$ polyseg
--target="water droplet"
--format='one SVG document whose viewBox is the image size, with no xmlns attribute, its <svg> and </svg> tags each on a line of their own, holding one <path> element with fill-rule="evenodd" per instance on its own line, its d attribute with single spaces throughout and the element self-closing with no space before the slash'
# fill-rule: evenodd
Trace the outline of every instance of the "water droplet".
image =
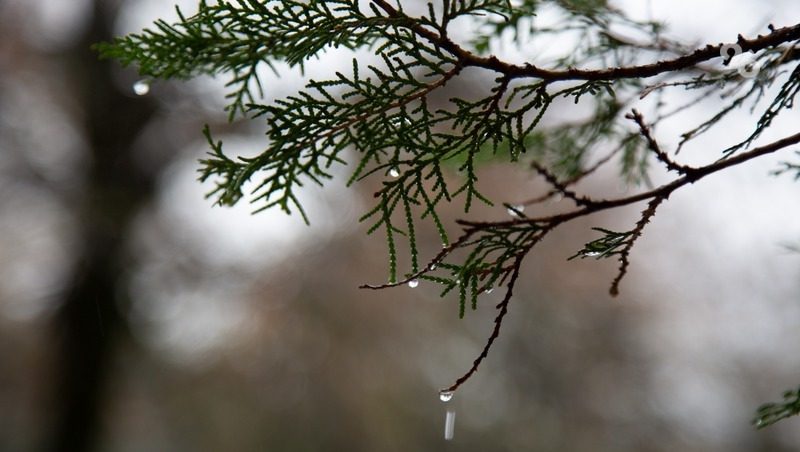
<svg viewBox="0 0 800 452">
<path fill-rule="evenodd" d="M 591 257 L 597 257 L 601 255 L 602 255 L 602 253 L 598 251 L 592 251 L 584 253 L 584 256 Z"/>
<path fill-rule="evenodd" d="M 419 285 L 419 281 L 417 279 L 413 279 L 408 282 L 408 286 L 411 288 L 415 288 Z"/>
<path fill-rule="evenodd" d="M 520 217 L 521 212 L 523 212 L 526 206 L 522 205 L 514 205 L 509 207 L 507 210 L 508 214 L 514 217 Z"/>
<path fill-rule="evenodd" d="M 430 271 L 432 271 L 436 270 L 437 266 L 435 263 L 431 263 L 428 268 L 429 268 Z"/>
<path fill-rule="evenodd" d="M 485 291 L 486 294 L 491 294 L 493 292 L 494 288 L 495 287 L 492 286 L 488 287 Z"/>
<path fill-rule="evenodd" d="M 150 85 L 149 80 L 143 79 L 134 83 L 132 88 L 134 93 L 139 96 L 143 96 L 149 93 L 150 89 Z"/>
<path fill-rule="evenodd" d="M 395 126 L 406 125 L 412 123 L 409 119 L 405 117 L 396 116 L 390 119 L 390 123 Z"/>
<path fill-rule="evenodd" d="M 396 167 L 392 167 L 389 171 L 388 173 L 391 177 L 396 178 L 400 176 L 400 172 L 399 171 Z"/>
<path fill-rule="evenodd" d="M 447 402 L 451 400 L 453 396 L 453 391 L 447 390 L 443 390 L 439 392 L 439 397 L 442 402 Z"/>
<path fill-rule="evenodd" d="M 446 415 L 444 437 L 445 440 L 449 441 L 453 439 L 454 435 L 455 411 L 447 410 Z"/>
</svg>

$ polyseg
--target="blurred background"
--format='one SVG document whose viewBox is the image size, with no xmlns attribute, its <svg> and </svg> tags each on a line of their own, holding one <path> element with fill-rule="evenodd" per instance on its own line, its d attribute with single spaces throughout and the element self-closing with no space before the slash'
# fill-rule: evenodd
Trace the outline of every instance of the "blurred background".
<svg viewBox="0 0 800 452">
<path fill-rule="evenodd" d="M 568 225 L 528 258 L 499 340 L 477 374 L 445 406 L 436 393 L 467 369 L 491 330 L 498 290 L 460 321 L 455 297 L 441 298 L 432 284 L 377 292 L 358 290 L 359 284 L 386 280 L 386 249 L 382 237 L 368 237 L 357 219 L 370 204 L 370 184 L 346 190 L 343 178 L 302 194 L 313 225 L 275 211 L 250 216 L 251 206 L 216 208 L 202 196 L 211 188 L 196 182 L 197 160 L 208 150 L 200 131 L 207 122 L 232 151 L 258 152 L 263 131 L 259 122 L 226 123 L 221 79 L 152 84 L 145 96 L 134 93 L 137 75 L 113 62 L 98 61 L 89 45 L 149 25 L 155 18 L 175 18 L 172 2 L 161 0 L 0 0 L 0 451 L 305 451 L 328 450 L 373 451 L 457 450 L 470 451 L 799 451 L 798 418 L 757 432 L 748 424 L 756 407 L 800 383 L 800 256 L 782 245 L 800 240 L 800 186 L 789 177 L 767 176 L 790 153 L 738 167 L 678 192 L 665 204 L 632 253 L 633 265 L 616 300 L 606 294 L 614 263 L 565 260 L 591 238 L 590 226 L 626 229 L 636 221 L 640 206 Z M 618 2 L 634 16 L 666 20 L 672 35 L 690 42 L 717 42 L 800 21 L 800 5 L 793 1 L 716 1 L 634 2 Z M 542 193 L 543 183 L 523 169 L 488 163 L 481 171 L 483 189 L 497 201 L 515 202 Z M 714 155 L 733 131 L 747 129 L 754 119 L 744 112 L 737 122 L 697 143 L 688 159 Z M 268 97 L 278 98 L 303 85 L 296 73 L 269 79 Z M 621 193 L 615 167 L 580 188 Z M 794 110 L 765 139 L 796 132 L 799 117 Z M 445 408 L 457 411 L 454 441 L 443 441 Z M 687 124 L 675 123 L 658 130 L 670 149 Z M 422 250 L 430 257 L 440 246 L 434 230 L 424 229 Z M 330 53 L 309 68 L 349 65 L 349 59 Z M 454 89 L 474 89 L 487 81 L 468 77 Z M 690 111 L 686 120 L 702 120 L 714 109 Z M 506 210 L 499 206 L 481 213 L 502 217 Z M 451 220 L 464 216 L 456 205 L 447 214 Z M 566 202 L 550 204 L 543 209 L 566 208 Z M 192 0 L 180 3 L 191 12 Z"/>
</svg>

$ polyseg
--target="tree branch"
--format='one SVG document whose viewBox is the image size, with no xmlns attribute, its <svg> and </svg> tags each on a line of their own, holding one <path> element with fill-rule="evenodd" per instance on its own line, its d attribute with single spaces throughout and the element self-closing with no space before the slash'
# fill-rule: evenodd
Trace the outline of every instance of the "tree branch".
<svg viewBox="0 0 800 452">
<path fill-rule="evenodd" d="M 492 222 L 481 222 L 462 220 L 456 222 L 463 226 L 483 228 L 520 225 L 524 224 L 561 223 L 601 211 L 632 204 L 660 196 L 668 195 L 682 186 L 693 183 L 709 175 L 767 154 L 771 154 L 794 144 L 800 143 L 800 132 L 752 150 L 702 167 L 694 168 L 687 174 L 667 184 L 649 191 L 626 197 L 609 200 L 594 201 L 591 205 L 570 212 L 535 218 L 530 217 L 504 221 Z"/>
<path fill-rule="evenodd" d="M 693 168 L 676 163 L 663 151 L 658 143 L 652 135 L 650 129 L 640 112 L 634 109 L 625 117 L 636 122 L 642 135 L 647 141 L 649 149 L 655 154 L 659 161 L 665 164 L 668 169 L 684 175 L 694 170 Z"/>
<path fill-rule="evenodd" d="M 619 252 L 620 256 L 620 265 L 617 276 L 613 280 L 609 291 L 610 295 L 615 296 L 619 295 L 619 285 L 624 277 L 627 273 L 627 269 L 629 265 L 629 254 L 635 242 L 642 234 L 645 227 L 654 216 L 659 205 L 668 198 L 665 196 L 657 196 L 650 201 L 647 207 L 642 213 L 642 217 L 636 224 L 635 228 L 631 231 L 631 235 L 626 241 L 625 247 Z"/>
<path fill-rule="evenodd" d="M 707 45 L 688 54 L 672 59 L 641 65 L 592 70 L 572 68 L 564 70 L 553 70 L 541 68 L 529 63 L 520 65 L 504 62 L 493 56 L 486 57 L 475 55 L 457 44 L 447 37 L 422 26 L 412 18 L 395 8 L 385 0 L 371 0 L 390 17 L 403 20 L 410 29 L 436 46 L 446 50 L 453 55 L 465 66 L 478 67 L 501 73 L 512 79 L 519 78 L 538 78 L 549 82 L 573 80 L 594 81 L 639 78 L 647 78 L 666 73 L 684 70 L 695 66 L 700 63 L 721 57 L 721 51 L 725 44 Z M 769 34 L 747 39 L 739 34 L 736 42 L 744 52 L 755 52 L 788 42 L 800 39 L 800 23 L 794 26 L 779 28 L 772 28 Z"/>
</svg>

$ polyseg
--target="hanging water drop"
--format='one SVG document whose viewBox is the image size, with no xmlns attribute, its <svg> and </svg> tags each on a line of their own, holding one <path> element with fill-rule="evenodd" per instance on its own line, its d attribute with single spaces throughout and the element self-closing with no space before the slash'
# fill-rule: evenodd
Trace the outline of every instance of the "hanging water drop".
<svg viewBox="0 0 800 452">
<path fill-rule="evenodd" d="M 444 439 L 448 441 L 452 440 L 454 436 L 455 411 L 448 410 L 446 413 Z"/>
<path fill-rule="evenodd" d="M 392 167 L 389 171 L 388 173 L 391 177 L 396 178 L 400 176 L 400 172 L 399 171 L 396 167 Z"/>
<path fill-rule="evenodd" d="M 149 80 L 143 79 L 134 83 L 132 88 L 134 93 L 139 96 L 143 96 L 149 93 L 150 89 L 150 85 Z"/>
<path fill-rule="evenodd" d="M 494 288 L 495 287 L 492 286 L 488 287 L 485 291 L 486 294 L 491 294 L 493 292 Z"/>
<path fill-rule="evenodd" d="M 597 257 L 601 255 L 602 255 L 602 253 L 598 251 L 592 251 L 584 253 L 584 256 L 589 257 Z"/>
<path fill-rule="evenodd" d="M 411 288 L 415 288 L 419 285 L 419 281 L 417 279 L 413 279 L 408 282 L 408 286 Z"/>
<path fill-rule="evenodd" d="M 432 271 L 436 270 L 437 266 L 435 263 L 431 263 L 428 268 L 429 268 L 430 271 Z"/>
<path fill-rule="evenodd" d="M 451 400 L 453 396 L 453 391 L 447 390 L 441 390 L 439 394 L 439 399 L 443 402 L 447 402 Z"/>
</svg>

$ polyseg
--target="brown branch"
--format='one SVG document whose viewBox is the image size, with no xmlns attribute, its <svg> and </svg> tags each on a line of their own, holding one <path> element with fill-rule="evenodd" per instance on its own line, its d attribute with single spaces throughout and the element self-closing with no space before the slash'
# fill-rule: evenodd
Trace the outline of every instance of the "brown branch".
<svg viewBox="0 0 800 452">
<path fill-rule="evenodd" d="M 548 183 L 552 185 L 556 194 L 561 194 L 565 197 L 572 200 L 579 206 L 587 206 L 593 203 L 591 199 L 581 196 L 569 189 L 565 183 L 560 182 L 556 176 L 548 171 L 545 167 L 536 162 L 532 162 L 531 167 L 538 173 L 545 178 Z"/>
<path fill-rule="evenodd" d="M 798 133 L 727 160 L 720 161 L 695 169 L 669 184 L 642 194 L 610 201 L 601 201 L 569 213 L 536 219 L 526 218 L 512 221 L 489 223 L 475 223 L 460 221 L 461 225 L 470 225 L 469 233 L 488 227 L 532 223 L 547 224 L 515 259 L 504 299 L 497 305 L 500 310 L 494 321 L 495 325 L 484 347 L 467 372 L 456 380 L 454 384 L 442 391 L 454 392 L 475 373 L 481 363 L 488 355 L 489 350 L 500 333 L 502 322 L 506 314 L 515 284 L 518 278 L 521 265 L 528 252 L 548 233 L 559 225 L 570 220 L 599 211 L 634 203 L 647 199 L 651 199 L 641 218 L 637 223 L 625 247 L 621 252 L 621 264 L 618 274 L 612 282 L 610 292 L 612 296 L 618 295 L 619 284 L 626 274 L 629 263 L 628 256 L 635 242 L 641 235 L 646 225 L 651 221 L 659 205 L 668 198 L 671 193 L 681 187 L 721 170 L 776 151 L 800 142 L 800 133 Z"/>
<path fill-rule="evenodd" d="M 619 252 L 620 256 L 620 265 L 618 273 L 612 282 L 609 292 L 612 296 L 616 297 L 619 293 L 619 284 L 627 273 L 627 269 L 629 265 L 629 254 L 635 242 L 642 234 L 645 227 L 654 216 L 659 205 L 668 198 L 665 196 L 657 196 L 650 201 L 646 209 L 642 212 L 642 216 L 631 233 L 630 237 L 627 239 L 625 247 Z"/>
<path fill-rule="evenodd" d="M 494 320 L 494 327 L 481 352 L 476 358 L 470 368 L 450 386 L 442 390 L 442 392 L 453 392 L 469 379 L 478 369 L 483 360 L 488 356 L 488 352 L 499 335 L 501 330 L 503 320 L 508 310 L 508 306 L 512 297 L 514 288 L 519 276 L 521 267 L 525 257 L 535 245 L 539 243 L 557 224 L 547 224 L 542 227 L 530 240 L 516 256 L 512 265 L 508 269 L 510 276 L 506 285 L 507 289 L 503 299 L 498 303 L 497 308 L 500 311 Z"/>
<path fill-rule="evenodd" d="M 694 168 L 676 180 L 650 191 L 627 197 L 610 200 L 592 201 L 592 203 L 574 211 L 540 218 L 524 218 L 501 222 L 470 222 L 459 219 L 458 223 L 467 227 L 463 235 L 449 246 L 443 249 L 431 260 L 431 264 L 439 263 L 456 249 L 462 246 L 477 232 L 492 228 L 535 224 L 542 228 L 525 248 L 517 255 L 511 268 L 505 296 L 498 306 L 499 312 L 494 321 L 495 325 L 481 352 L 475 360 L 469 370 L 443 391 L 455 391 L 475 373 L 500 333 L 502 322 L 508 310 L 508 306 L 524 259 L 529 252 L 541 239 L 558 226 L 573 219 L 610 209 L 632 204 L 650 199 L 650 202 L 637 223 L 625 247 L 621 252 L 621 265 L 618 273 L 612 283 L 610 291 L 612 296 L 617 296 L 619 284 L 626 274 L 629 265 L 628 256 L 633 244 L 653 217 L 658 206 L 680 187 L 693 183 L 709 175 L 725 169 L 777 151 L 800 142 L 800 133 L 792 135 L 725 160 L 720 160 L 702 167 Z M 431 271 L 430 263 L 422 270 L 399 282 L 374 286 L 362 284 L 361 288 L 377 290 L 402 285 Z"/>
<path fill-rule="evenodd" d="M 694 168 L 691 172 L 669 183 L 648 191 L 626 197 L 609 200 L 599 200 L 588 206 L 568 212 L 549 216 L 534 218 L 530 217 L 496 222 L 482 222 L 458 220 L 458 224 L 465 226 L 481 228 L 504 227 L 526 224 L 561 223 L 601 211 L 628 205 L 647 200 L 659 196 L 666 196 L 682 186 L 693 183 L 709 175 L 764 155 L 770 154 L 800 142 L 800 132 L 768 144 L 723 160 L 719 160 L 706 166 Z"/>
<path fill-rule="evenodd" d="M 571 178 L 561 183 L 563 187 L 568 187 L 579 182 L 596 171 L 601 167 L 608 162 L 617 154 L 621 151 L 622 147 L 620 147 L 610 152 L 595 163 L 590 167 L 580 172 Z M 522 205 L 527 206 L 537 204 L 543 202 L 552 197 L 561 193 L 557 188 L 553 188 L 544 194 L 535 198 L 530 199 L 521 203 Z"/>
<path fill-rule="evenodd" d="M 594 200 L 579 196 L 567 188 L 570 181 L 563 183 L 544 168 L 534 164 L 534 168 L 560 193 L 576 202 L 578 208 L 568 212 L 538 218 L 522 217 L 505 221 L 490 222 L 456 221 L 466 229 L 459 239 L 439 252 L 424 269 L 399 282 L 380 285 L 363 285 L 362 288 L 377 289 L 400 286 L 431 271 L 432 264 L 440 263 L 455 250 L 470 245 L 469 239 L 478 232 L 506 227 L 542 227 L 513 258 L 513 264 L 504 268 L 503 282 L 507 289 L 502 301 L 496 307 L 500 310 L 494 320 L 494 327 L 481 352 L 473 362 L 469 370 L 443 391 L 455 391 L 475 373 L 499 335 L 524 259 L 533 247 L 548 233 L 563 223 L 598 212 L 650 200 L 620 254 L 620 268 L 611 285 L 610 293 L 615 296 L 629 266 L 629 253 L 646 226 L 654 216 L 658 206 L 676 190 L 719 171 L 777 151 L 800 142 L 800 133 L 795 134 L 743 153 L 696 168 L 679 164 L 671 160 L 658 144 L 640 113 L 634 109 L 628 117 L 636 122 L 650 149 L 667 168 L 678 173 L 679 177 L 667 184 L 636 195 L 607 200 Z M 502 74 L 486 113 L 487 118 L 496 110 L 511 80 L 518 78 L 539 78 L 545 83 L 570 80 L 597 81 L 608 81 L 633 78 L 641 79 L 697 67 L 701 63 L 720 57 L 723 44 L 709 45 L 676 58 L 643 65 L 615 67 L 595 70 L 571 68 L 564 70 L 552 70 L 540 68 L 532 64 L 516 65 L 501 61 L 494 56 L 483 57 L 469 52 L 448 38 L 444 25 L 432 28 L 421 25 L 417 19 L 408 16 L 384 0 L 371 0 L 374 5 L 388 16 L 435 46 L 453 55 L 457 61 L 453 70 L 441 81 L 442 85 L 464 67 L 479 67 Z M 791 41 L 800 40 L 800 24 L 778 29 L 771 27 L 769 34 L 752 39 L 738 35 L 737 43 L 744 52 L 756 52 Z M 425 93 L 437 87 L 432 85 Z"/>
<path fill-rule="evenodd" d="M 625 117 L 634 121 L 639 126 L 640 132 L 647 142 L 650 150 L 655 154 L 659 161 L 665 164 L 669 171 L 675 171 L 680 174 L 687 174 L 695 170 L 690 167 L 675 162 L 663 151 L 658 143 L 652 135 L 650 128 L 646 123 L 643 117 L 639 111 L 635 109 L 632 109 L 631 113 L 627 114 Z"/>
<path fill-rule="evenodd" d="M 445 50 L 457 58 L 463 66 L 478 67 L 504 74 L 511 78 L 537 78 L 548 81 L 582 80 L 587 81 L 614 80 L 636 78 L 647 78 L 662 74 L 691 68 L 703 62 L 722 57 L 720 51 L 725 44 L 707 45 L 688 54 L 672 59 L 642 65 L 617 67 L 594 70 L 571 68 L 564 70 L 553 70 L 541 68 L 529 63 L 520 65 L 503 62 L 494 56 L 482 57 L 468 51 L 445 36 L 419 25 L 415 19 L 396 9 L 385 0 L 371 0 L 375 5 L 381 9 L 390 17 L 401 20 L 410 29 L 436 46 Z M 791 41 L 800 39 L 800 24 L 788 27 L 773 28 L 769 34 L 759 36 L 753 39 L 747 39 L 739 35 L 736 42 L 741 47 L 743 52 L 755 52 Z"/>
<path fill-rule="evenodd" d="M 497 306 L 499 312 L 494 321 L 494 326 L 492 332 L 478 357 L 474 360 L 472 365 L 469 370 L 460 377 L 450 386 L 441 391 L 452 392 L 456 390 L 476 372 L 481 363 L 488 355 L 490 349 L 494 342 L 499 336 L 503 320 L 508 311 L 508 306 L 512 296 L 514 287 L 519 275 L 520 268 L 526 252 L 519 254 L 515 260 L 512 273 L 508 283 L 506 292 L 502 300 Z"/>
</svg>

